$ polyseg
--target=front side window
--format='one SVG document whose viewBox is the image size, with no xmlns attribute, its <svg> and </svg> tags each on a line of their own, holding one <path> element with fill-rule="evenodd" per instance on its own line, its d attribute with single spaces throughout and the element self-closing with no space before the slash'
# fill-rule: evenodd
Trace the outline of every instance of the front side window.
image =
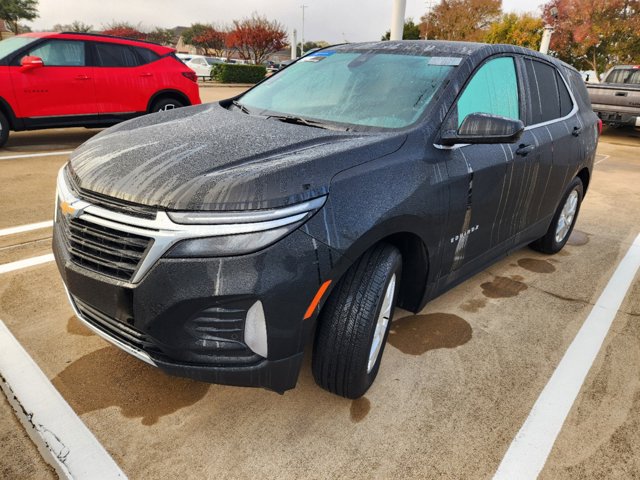
<svg viewBox="0 0 640 480">
<path fill-rule="evenodd" d="M 138 66 L 140 63 L 137 56 L 131 48 L 127 46 L 110 43 L 95 43 L 95 46 L 98 66 L 105 67 L 131 67 Z"/>
<path fill-rule="evenodd" d="M 26 55 L 39 57 L 43 60 L 44 66 L 85 66 L 85 43 L 81 41 L 63 40 L 51 40 L 29 51 Z"/>
<path fill-rule="evenodd" d="M 459 62 L 460 58 L 430 57 L 417 55 L 384 53 L 376 51 L 321 50 L 305 57 L 281 72 L 269 78 L 242 97 L 240 101 L 254 115 L 286 115 L 350 125 L 386 128 L 403 128 L 416 122 L 428 106 L 433 96 Z"/>
<path fill-rule="evenodd" d="M 520 119 L 518 85 L 514 60 L 512 57 L 500 57 L 487 62 L 476 72 L 465 88 L 457 103 L 458 121 L 459 127 L 467 115 L 474 113 L 482 113 L 501 116 L 513 119 Z"/>
</svg>

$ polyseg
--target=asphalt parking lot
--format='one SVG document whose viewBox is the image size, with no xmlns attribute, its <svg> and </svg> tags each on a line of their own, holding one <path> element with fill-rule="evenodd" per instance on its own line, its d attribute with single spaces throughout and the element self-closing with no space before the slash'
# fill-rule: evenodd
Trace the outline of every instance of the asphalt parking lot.
<svg viewBox="0 0 640 480">
<path fill-rule="evenodd" d="M 0 274 L 0 318 L 129 478 L 491 478 L 542 391 L 618 265 L 640 231 L 640 132 L 632 129 L 606 130 L 601 138 L 594 174 L 575 230 L 566 248 L 552 258 L 524 248 L 430 303 L 418 316 L 397 311 L 377 383 L 361 400 L 349 401 L 329 394 L 314 384 L 307 357 L 297 388 L 282 396 L 261 390 L 211 385 L 164 375 L 93 335 L 75 319 L 52 261 Z M 539 478 L 546 479 L 640 478 L 640 283 L 636 277 L 622 304 L 551 451 Z M 0 150 L 0 230 L 52 219 L 56 171 L 67 161 L 68 152 L 98 131 L 70 129 L 13 134 L 6 147 Z M 0 395 L 0 478 L 55 478 L 55 473 L 42 459 L 4 398 Z M 50 254 L 51 228 L 43 228 L 0 236 L 0 265 Z M 203 102 L 234 95 L 240 88 L 202 88 Z"/>
</svg>

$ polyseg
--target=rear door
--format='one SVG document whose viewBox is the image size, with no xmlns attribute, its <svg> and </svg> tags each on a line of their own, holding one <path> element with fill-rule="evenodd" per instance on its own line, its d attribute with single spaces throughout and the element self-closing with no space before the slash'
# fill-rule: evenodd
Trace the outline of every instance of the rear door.
<svg viewBox="0 0 640 480">
<path fill-rule="evenodd" d="M 525 56 L 522 60 L 523 74 L 527 86 L 525 95 L 527 111 L 526 128 L 519 142 L 521 147 L 528 147 L 533 150 L 526 156 L 517 158 L 514 167 L 521 172 L 524 180 L 520 195 L 514 193 L 510 200 L 519 207 L 514 211 L 514 220 L 523 241 L 544 233 L 564 191 L 565 185 L 571 180 L 580 152 L 580 137 L 583 125 L 577 113 L 577 108 L 564 79 L 554 65 Z"/>
<path fill-rule="evenodd" d="M 149 92 L 150 84 L 153 80 L 153 73 L 145 69 L 143 65 L 144 62 L 140 55 L 136 53 L 136 47 L 123 44 L 100 42 L 91 42 L 92 54 L 94 65 L 96 93 L 100 113 L 104 115 L 111 114 L 128 114 L 145 112 L 147 108 L 147 102 L 151 95 Z"/>
<path fill-rule="evenodd" d="M 74 40 L 47 40 L 29 50 L 20 58 L 16 58 L 10 68 L 13 85 L 22 117 L 57 117 L 94 114 L 98 113 L 92 67 L 88 66 L 86 42 Z M 19 66 L 21 58 L 28 55 L 40 57 L 43 61 L 44 66 L 28 69 Z"/>
</svg>

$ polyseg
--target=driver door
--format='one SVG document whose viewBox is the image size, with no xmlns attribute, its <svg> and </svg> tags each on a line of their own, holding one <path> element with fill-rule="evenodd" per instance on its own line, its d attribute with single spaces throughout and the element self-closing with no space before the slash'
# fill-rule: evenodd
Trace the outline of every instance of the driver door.
<svg viewBox="0 0 640 480">
<path fill-rule="evenodd" d="M 43 61 L 43 66 L 31 68 L 22 67 L 19 62 L 11 67 L 12 80 L 20 109 L 19 116 L 25 118 L 98 114 L 93 80 L 92 67 L 87 66 L 85 42 L 72 40 L 48 40 L 32 48 L 24 55 L 40 57 Z"/>
<path fill-rule="evenodd" d="M 508 205 L 509 191 L 521 187 L 513 176 L 512 166 L 517 146 L 507 144 L 482 144 L 456 145 L 448 149 L 447 167 L 450 181 L 450 201 L 447 233 L 444 239 L 443 267 L 451 272 L 450 279 L 458 278 L 474 270 L 504 249 L 511 235 L 512 205 Z M 521 114 L 519 90 L 515 59 L 510 56 L 501 56 L 487 61 L 477 69 L 458 98 L 444 124 L 447 129 L 457 130 L 468 114 L 483 113 L 516 119 L 520 119 Z"/>
</svg>

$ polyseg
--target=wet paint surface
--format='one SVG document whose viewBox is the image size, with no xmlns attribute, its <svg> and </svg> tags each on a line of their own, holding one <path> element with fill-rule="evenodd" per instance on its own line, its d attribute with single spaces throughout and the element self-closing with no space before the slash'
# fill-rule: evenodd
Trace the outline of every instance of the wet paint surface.
<svg viewBox="0 0 640 480">
<path fill-rule="evenodd" d="M 468 322 L 456 315 L 444 313 L 433 313 L 435 314 L 417 315 L 402 318 L 392 323 L 388 338 L 388 342 L 403 353 L 411 355 L 421 355 L 430 350 L 445 348 L 455 348 L 468 342 L 472 337 L 472 329 Z"/>
<path fill-rule="evenodd" d="M 576 246 L 581 246 L 586 245 L 589 241 L 589 236 L 587 233 L 580 231 L 574 229 L 567 241 L 567 245 Z"/>
<path fill-rule="evenodd" d="M 514 297 L 528 288 L 527 285 L 520 281 L 508 277 L 496 276 L 494 280 L 490 282 L 486 282 L 481 285 L 483 295 L 489 298 L 505 298 Z"/>
<path fill-rule="evenodd" d="M 205 396 L 210 387 L 208 384 L 181 378 L 170 377 L 159 370 L 135 359 L 114 347 L 106 347 L 88 354 L 71 363 L 52 380 L 53 384 L 67 400 L 78 415 L 111 407 L 118 407 L 124 416 L 130 418 L 140 418 L 143 425 L 153 425 L 162 417 L 194 404 Z"/>
<path fill-rule="evenodd" d="M 531 272 L 538 273 L 552 273 L 557 269 L 549 261 L 531 258 L 523 258 L 518 261 L 518 265 L 523 268 Z"/>
<path fill-rule="evenodd" d="M 369 400 L 365 397 L 360 398 L 352 401 L 350 408 L 350 418 L 354 423 L 358 423 L 362 421 L 368 414 L 371 408 L 371 404 Z"/>
</svg>

